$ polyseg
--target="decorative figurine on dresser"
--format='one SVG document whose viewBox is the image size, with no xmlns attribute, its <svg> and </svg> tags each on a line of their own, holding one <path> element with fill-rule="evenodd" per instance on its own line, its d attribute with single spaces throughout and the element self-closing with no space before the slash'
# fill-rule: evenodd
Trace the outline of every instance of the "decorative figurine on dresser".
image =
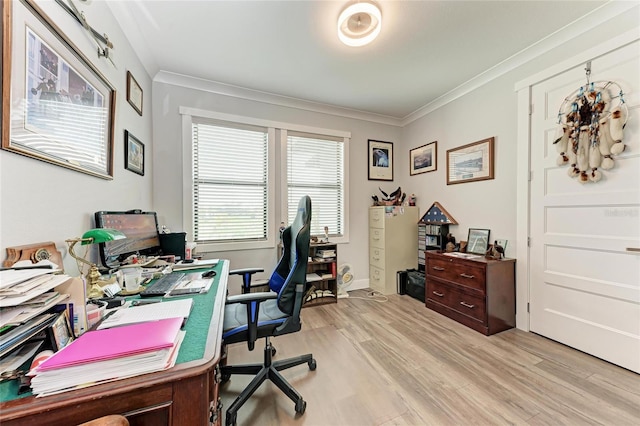
<svg viewBox="0 0 640 426">
<path fill-rule="evenodd" d="M 488 259 L 481 255 L 473 255 L 458 253 L 446 253 L 426 250 L 426 272 L 425 306 L 486 335 L 494 334 L 515 327 L 515 259 L 504 259 L 500 260 Z"/>
</svg>

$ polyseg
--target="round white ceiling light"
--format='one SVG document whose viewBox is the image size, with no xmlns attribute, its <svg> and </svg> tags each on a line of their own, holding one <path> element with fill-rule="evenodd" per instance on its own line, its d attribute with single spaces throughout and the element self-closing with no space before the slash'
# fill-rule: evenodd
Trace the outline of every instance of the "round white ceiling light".
<svg viewBox="0 0 640 426">
<path fill-rule="evenodd" d="M 364 46 L 372 41 L 379 35 L 381 28 L 381 11 L 374 3 L 360 2 L 348 6 L 340 15 L 338 19 L 338 37 L 344 44 L 354 47 Z"/>
</svg>

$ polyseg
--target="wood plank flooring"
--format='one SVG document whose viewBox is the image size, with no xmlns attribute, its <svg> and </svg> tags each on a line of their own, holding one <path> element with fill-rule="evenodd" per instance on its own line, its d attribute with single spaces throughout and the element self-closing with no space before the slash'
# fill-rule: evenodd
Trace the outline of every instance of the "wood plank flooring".
<svg viewBox="0 0 640 426">
<path fill-rule="evenodd" d="M 514 329 L 487 337 L 426 308 L 424 304 L 408 296 L 389 295 L 384 303 L 375 302 L 364 289 L 349 293 L 354 296 L 334 304 L 302 309 L 303 328 L 300 332 L 271 339 L 277 349 L 277 360 L 312 352 L 317 361 L 317 370 L 312 372 L 304 365 L 285 370 L 283 374 L 308 402 L 303 416 L 295 415 L 294 404 L 271 383 L 266 382 L 238 412 L 238 425 L 507 425 L 640 425 L 640 375 L 631 372 L 537 335 Z M 244 344 L 236 344 L 229 347 L 229 365 L 262 361 L 263 339 L 252 353 Z M 230 382 L 222 386 L 223 412 L 252 378 L 234 375 Z"/>
</svg>

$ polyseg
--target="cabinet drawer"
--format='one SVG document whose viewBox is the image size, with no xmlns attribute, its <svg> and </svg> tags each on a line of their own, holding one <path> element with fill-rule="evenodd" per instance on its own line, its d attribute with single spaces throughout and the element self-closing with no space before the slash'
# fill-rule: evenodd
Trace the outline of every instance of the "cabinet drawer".
<svg viewBox="0 0 640 426">
<path fill-rule="evenodd" d="M 456 263 L 446 260 L 427 258 L 426 273 L 431 276 L 450 281 L 472 288 L 485 291 L 485 268 L 482 266 L 474 266 L 463 263 Z"/>
<path fill-rule="evenodd" d="M 379 268 L 385 268 L 385 250 L 381 248 L 374 247 L 370 247 L 369 254 L 369 261 L 370 265 L 375 266 Z"/>
<path fill-rule="evenodd" d="M 374 208 L 369 210 L 369 226 L 377 228 L 384 228 L 384 219 L 385 217 L 384 212 L 384 208 Z"/>
<path fill-rule="evenodd" d="M 385 237 L 384 230 L 379 228 L 369 228 L 369 243 L 370 247 L 385 248 Z"/>
<path fill-rule="evenodd" d="M 383 292 L 385 285 L 385 276 L 384 269 L 377 268 L 370 265 L 369 272 L 369 284 L 371 288 L 378 291 Z"/>
<path fill-rule="evenodd" d="M 432 280 L 427 280 L 426 298 L 446 306 L 465 315 L 476 319 L 485 323 L 486 313 L 486 306 L 484 297 L 464 293 L 451 286 Z"/>
</svg>

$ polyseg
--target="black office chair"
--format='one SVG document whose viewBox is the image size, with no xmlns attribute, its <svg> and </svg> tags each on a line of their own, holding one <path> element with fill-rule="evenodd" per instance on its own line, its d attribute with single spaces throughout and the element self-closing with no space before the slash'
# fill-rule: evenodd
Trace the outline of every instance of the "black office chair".
<svg viewBox="0 0 640 426">
<path fill-rule="evenodd" d="M 283 254 L 269 281 L 270 292 L 249 293 L 228 297 L 226 302 L 223 329 L 224 344 L 228 344 L 246 341 L 249 349 L 253 351 L 257 338 L 266 338 L 263 364 L 228 366 L 222 366 L 222 380 L 226 381 L 234 374 L 256 375 L 227 410 L 226 425 L 235 425 L 237 420 L 237 412 L 241 407 L 265 380 L 270 380 L 282 390 L 295 404 L 296 413 L 303 414 L 307 406 L 301 395 L 283 378 L 279 371 L 307 363 L 310 370 L 316 370 L 316 362 L 311 353 L 284 360 L 272 361 L 272 346 L 269 337 L 298 332 L 301 328 L 300 315 L 305 287 L 310 238 L 311 200 L 305 195 L 298 204 L 298 212 L 293 224 L 283 232 Z"/>
</svg>

